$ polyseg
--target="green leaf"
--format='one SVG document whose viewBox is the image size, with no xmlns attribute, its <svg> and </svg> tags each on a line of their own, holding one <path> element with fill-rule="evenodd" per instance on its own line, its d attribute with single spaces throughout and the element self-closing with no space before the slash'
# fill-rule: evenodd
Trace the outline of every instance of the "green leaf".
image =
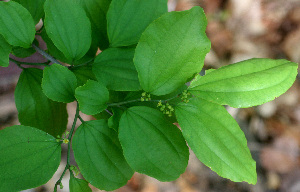
<svg viewBox="0 0 300 192">
<path fill-rule="evenodd" d="M 200 161 L 217 173 L 221 176 L 236 182 L 246 181 L 251 184 L 255 184 L 257 181 L 255 162 L 252 158 L 249 150 L 247 147 L 247 142 L 243 132 L 242 132 L 237 123 L 226 110 L 223 106 L 206 101 L 199 98 L 192 98 L 189 103 L 182 103 L 176 106 L 175 110 L 176 116 L 183 133 L 183 135 L 191 149 L 192 149 Z"/>
<path fill-rule="evenodd" d="M 88 80 L 96 80 L 96 78 L 93 72 L 92 71 L 92 66 L 90 65 L 83 65 L 85 66 L 71 67 L 70 69 L 75 75 L 77 79 L 77 85 L 80 86 L 84 85 L 87 81 Z"/>
<path fill-rule="evenodd" d="M 79 167 L 84 178 L 88 181 L 94 186 L 100 189 L 110 191 L 119 188 L 127 183 L 127 181 L 133 176 L 133 171 L 126 162 L 122 153 L 122 149 L 118 140 L 117 134 L 114 130 L 109 128 L 105 120 L 94 120 L 85 122 L 80 126 L 78 128 L 73 137 L 72 144 L 74 152 L 75 159 Z"/>
<path fill-rule="evenodd" d="M 180 130 L 174 125 L 166 120 L 163 114 L 158 110 L 143 106 L 136 106 L 130 108 L 124 112 L 121 118 L 119 126 L 119 139 L 123 149 L 125 158 L 130 166 L 136 171 L 140 173 L 146 174 L 161 181 L 171 181 L 177 179 L 185 170 L 188 163 L 189 153 L 188 148 Z"/>
<path fill-rule="evenodd" d="M 16 56 L 17 57 L 21 58 L 25 58 L 30 56 L 36 52 L 36 50 L 32 47 L 28 48 L 18 47 L 13 47 L 12 50 L 12 54 Z M 33 43 L 38 46 L 39 44 L 39 43 L 35 38 L 33 42 Z"/>
<path fill-rule="evenodd" d="M 107 23 L 106 16 L 111 0 L 76 0 L 85 10 L 87 15 L 89 18 L 91 22 L 92 32 L 92 36 L 93 42 L 96 41 L 99 46 L 102 50 L 107 49 L 109 45 L 107 33 Z"/>
<path fill-rule="evenodd" d="M 138 72 L 141 87 L 146 91 L 156 95 L 164 95 L 173 92 L 188 81 L 192 77 L 202 69 L 204 62 L 205 55 L 210 51 L 210 42 L 205 33 L 207 23 L 204 11 L 199 7 L 193 7 L 191 10 L 179 12 L 171 12 L 167 13 L 149 25 L 142 35 L 135 51 L 134 63 Z"/>
<path fill-rule="evenodd" d="M 12 0 L 16 2 L 17 2 L 27 9 L 30 13 L 34 20 L 34 23 L 37 24 L 44 15 L 44 11 L 43 8 L 45 0 Z"/>
<path fill-rule="evenodd" d="M 35 27 L 34 22 L 31 15 L 30 14 L 24 7 L 17 3 L 12 1 L 6 2 L 0 1 L 0 35 L 3 35 L 5 39 L 6 39 L 8 43 L 14 46 L 18 46 L 26 48 L 29 48 L 35 37 Z"/>
<path fill-rule="evenodd" d="M 167 0 L 153 0 L 149 1 L 133 0 L 112 0 L 111 4 L 107 13 L 107 28 L 110 43 L 110 47 L 116 47 L 127 46 L 132 45 L 137 43 L 142 33 L 150 23 L 168 11 L 167 4 Z"/>
<path fill-rule="evenodd" d="M 106 87 L 100 83 L 96 81 L 90 80 L 88 80 L 86 84 L 75 89 L 75 96 L 78 101 L 80 110 L 84 113 L 88 115 L 94 115 L 98 113 L 99 113 L 107 108 L 107 103 L 109 99 L 109 93 Z"/>
<path fill-rule="evenodd" d="M 61 160 L 61 147 L 54 137 L 42 131 L 35 128 L 20 125 L 17 125 L 3 129 L 0 132 L 0 183 L 0 191 L 7 192 L 18 191 L 36 187 L 44 184 L 49 181 L 58 168 Z"/>
<path fill-rule="evenodd" d="M 54 136 L 61 135 L 66 129 L 67 122 L 68 116 L 66 109 L 66 104 L 60 103 L 55 102 L 47 98 L 45 94 L 42 91 L 41 85 L 42 79 L 42 70 L 34 68 L 28 68 L 24 69 L 20 76 L 15 92 L 15 101 L 18 112 L 19 121 L 23 125 L 35 127 L 44 131 Z"/>
<path fill-rule="evenodd" d="M 93 66 L 93 71 L 95 75 L 99 82 L 103 82 L 110 90 L 121 91 L 136 91 L 141 89 L 139 82 L 138 75 L 135 67 L 133 61 L 134 52 L 135 48 L 109 48 L 98 55 L 95 60 Z"/>
<path fill-rule="evenodd" d="M 47 97 L 54 101 L 69 103 L 75 100 L 75 95 L 74 97 L 76 86 L 77 88 L 77 81 L 76 76 L 66 67 L 58 64 L 54 64 L 50 66 L 45 68 L 44 70 L 42 84 L 43 91 Z"/>
<path fill-rule="evenodd" d="M 113 114 L 108 120 L 108 126 L 113 129 L 117 132 L 118 132 L 119 127 L 119 123 L 122 115 L 124 111 L 122 109 L 118 108 L 113 108 L 112 110 Z"/>
<path fill-rule="evenodd" d="M 227 105 L 238 108 L 244 108 L 262 104 L 272 100 L 284 93 L 289 89 L 295 80 L 297 73 L 298 64 L 286 60 L 258 59 L 250 59 L 238 63 L 225 66 L 211 72 L 204 76 L 193 81 L 189 87 L 189 91 L 196 96 L 221 105 Z"/>
<path fill-rule="evenodd" d="M 9 55 L 12 49 L 12 46 L 9 44 L 7 42 L 1 34 L 0 35 L 0 66 L 3 67 L 8 67 L 9 65 Z"/>
<path fill-rule="evenodd" d="M 79 179 L 73 176 L 75 175 L 71 174 L 70 175 L 69 186 L 70 192 L 92 192 L 91 188 L 88 186 L 88 182 L 82 179 Z"/>
<path fill-rule="evenodd" d="M 44 24 L 48 35 L 53 42 L 56 47 L 64 54 L 66 58 L 73 61 L 78 60 L 84 56 L 90 48 L 91 44 L 91 25 L 89 20 L 83 8 L 72 0 L 64 0 L 63 4 L 60 0 L 46 0 L 44 7 L 45 13 L 45 20 Z"/>
</svg>

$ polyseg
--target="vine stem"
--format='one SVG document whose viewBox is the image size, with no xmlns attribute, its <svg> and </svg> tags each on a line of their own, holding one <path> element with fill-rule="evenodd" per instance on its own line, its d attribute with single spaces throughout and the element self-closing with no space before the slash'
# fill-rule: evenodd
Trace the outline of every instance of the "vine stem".
<svg viewBox="0 0 300 192">
<path fill-rule="evenodd" d="M 71 130 L 68 137 L 69 142 L 68 143 L 67 159 L 67 163 L 63 172 L 61 176 L 57 182 L 56 183 L 54 188 L 54 192 L 57 192 L 57 186 L 60 185 L 61 181 L 62 181 L 63 177 L 68 169 L 70 169 L 70 155 L 71 141 L 73 133 L 74 132 L 77 120 L 79 117 L 79 105 L 77 101 L 77 103 L 76 112 L 73 123 Z M 70 170 L 69 170 L 70 172 L 72 171 Z"/>
<path fill-rule="evenodd" d="M 56 63 L 62 65 L 62 63 L 61 63 L 50 55 L 40 48 L 34 44 L 32 44 L 32 47 L 39 53 L 47 59 L 53 63 Z"/>
</svg>

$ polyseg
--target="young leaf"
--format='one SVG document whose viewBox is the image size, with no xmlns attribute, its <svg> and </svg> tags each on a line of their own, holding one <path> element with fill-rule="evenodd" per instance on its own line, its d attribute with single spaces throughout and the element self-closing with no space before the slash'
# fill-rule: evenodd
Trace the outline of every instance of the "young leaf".
<svg viewBox="0 0 300 192">
<path fill-rule="evenodd" d="M 75 100 L 75 95 L 74 97 L 76 86 L 77 88 L 77 80 L 75 75 L 69 70 L 65 67 L 61 65 L 57 64 L 54 64 L 49 67 L 44 68 L 42 84 L 43 91 L 47 97 L 54 101 L 69 103 Z"/>
<path fill-rule="evenodd" d="M 9 44 L 7 42 L 1 34 L 0 35 L 0 66 L 4 67 L 8 67 L 9 63 L 9 55 L 12 49 L 12 46 Z"/>
<path fill-rule="evenodd" d="M 100 0 L 102 1 L 96 0 L 76 0 L 85 10 L 87 15 L 89 18 L 91 22 L 92 30 L 92 37 L 93 41 L 96 41 L 99 46 L 101 50 L 107 49 L 109 45 L 107 33 L 107 23 L 106 16 L 111 0 Z"/>
<path fill-rule="evenodd" d="M 84 122 L 81 126 L 79 126 L 73 137 L 72 144 L 74 152 L 75 159 L 79 167 L 84 178 L 88 181 L 94 186 L 100 189 L 110 191 L 118 188 L 126 184 L 128 180 L 132 177 L 133 171 L 126 162 L 122 153 L 122 149 L 118 140 L 117 134 L 114 130 L 109 128 L 105 120 L 95 120 L 93 121 Z"/>
<path fill-rule="evenodd" d="M 61 159 L 61 147 L 54 137 L 42 131 L 35 128 L 19 125 L 6 128 L 0 131 L 0 181 L 0 191 L 6 192 L 11 191 L 18 191 L 36 187 L 45 184 L 53 175 L 59 166 Z"/>
<path fill-rule="evenodd" d="M 92 66 L 90 65 L 83 65 L 85 66 L 71 67 L 70 69 L 75 75 L 77 79 L 77 85 L 79 86 L 83 86 L 87 81 L 88 80 L 96 80 L 96 78 L 93 72 L 92 71 Z"/>
<path fill-rule="evenodd" d="M 217 173 L 221 176 L 236 182 L 246 181 L 251 184 L 255 184 L 257 181 L 255 162 L 252 158 L 249 150 L 247 147 L 247 142 L 245 137 L 238 124 L 237 123 L 226 110 L 223 106 L 206 101 L 199 98 L 192 98 L 189 103 L 181 103 L 175 107 L 176 116 L 183 133 L 183 135 L 191 149 L 192 149 L 200 161 Z"/>
<path fill-rule="evenodd" d="M 123 149 L 125 158 L 130 166 L 136 171 L 150 176 L 162 181 L 171 181 L 177 179 L 185 170 L 188 163 L 189 155 L 188 148 L 180 130 L 174 125 L 166 120 L 163 114 L 158 110 L 143 106 L 136 106 L 130 108 L 124 112 L 121 118 L 119 126 L 119 139 Z"/>
<path fill-rule="evenodd" d="M 34 68 L 27 68 L 29 69 L 24 69 L 20 76 L 18 83 L 15 90 L 15 101 L 18 112 L 19 121 L 22 125 L 26 125 L 38 128 L 54 136 L 61 135 L 66 129 L 67 122 L 68 116 L 66 109 L 66 104 L 60 103 L 55 102 L 47 98 L 43 92 L 41 87 L 42 77 L 42 70 Z"/>
<path fill-rule="evenodd" d="M 71 174 L 70 175 L 69 186 L 70 192 L 92 192 L 91 188 L 88 186 L 88 182 L 82 179 L 79 179 L 73 176 L 75 175 Z"/>
<path fill-rule="evenodd" d="M 45 20 L 44 24 L 48 35 L 58 49 L 64 54 L 66 58 L 73 61 L 78 60 L 84 56 L 90 48 L 91 44 L 91 25 L 89 20 L 83 8 L 72 0 L 64 0 L 63 3 L 59 0 L 46 0 L 44 5 L 45 15 Z"/>
<path fill-rule="evenodd" d="M 3 35 L 5 39 L 6 39 L 8 43 L 14 46 L 20 46 L 25 48 L 29 48 L 34 39 L 35 35 L 35 27 L 33 19 L 29 12 L 22 6 L 18 3 L 12 1 L 6 2 L 0 1 L 0 35 Z"/>
<path fill-rule="evenodd" d="M 194 74 L 199 72 L 202 69 L 205 56 L 210 51 L 210 42 L 205 33 L 207 21 L 203 10 L 199 7 L 193 7 L 191 10 L 179 12 L 172 12 L 164 14 L 163 16 L 151 23 L 143 33 L 135 50 L 134 63 L 138 72 L 140 82 L 142 89 L 155 95 L 164 95 L 172 92 L 187 82 Z"/>
<path fill-rule="evenodd" d="M 43 8 L 45 0 L 12 0 L 16 2 L 17 2 L 27 9 L 30 13 L 32 16 L 34 20 L 34 23 L 37 24 L 44 15 L 44 11 Z"/>
<path fill-rule="evenodd" d="M 137 43 L 142 33 L 151 22 L 159 17 L 168 11 L 167 4 L 167 0 L 153 0 L 149 1 L 133 0 L 112 0 L 111 4 L 107 13 L 107 27 L 108 35 L 110 43 L 110 47 L 116 47 L 127 46 L 132 45 Z"/>
<path fill-rule="evenodd" d="M 95 75 L 99 82 L 103 82 L 110 90 L 121 91 L 136 91 L 141 89 L 140 86 L 137 72 L 135 67 L 133 63 L 133 59 L 134 53 L 135 48 L 109 48 L 98 55 L 95 60 L 93 66 L 93 71 Z"/>
<path fill-rule="evenodd" d="M 80 110 L 84 113 L 88 115 L 94 115 L 101 112 L 102 111 L 107 108 L 107 103 L 109 99 L 109 93 L 106 87 L 100 83 L 96 81 L 90 80 L 88 80 L 86 84 L 75 89 L 75 96 L 78 101 Z"/>
<path fill-rule="evenodd" d="M 225 66 L 211 72 L 204 76 L 193 81 L 189 87 L 189 91 L 196 96 L 221 105 L 227 105 L 238 108 L 244 108 L 262 104 L 272 100 L 284 93 L 289 89 L 295 80 L 297 73 L 298 64 L 286 60 L 258 59 L 255 58 L 243 61 L 238 63 Z"/>
</svg>

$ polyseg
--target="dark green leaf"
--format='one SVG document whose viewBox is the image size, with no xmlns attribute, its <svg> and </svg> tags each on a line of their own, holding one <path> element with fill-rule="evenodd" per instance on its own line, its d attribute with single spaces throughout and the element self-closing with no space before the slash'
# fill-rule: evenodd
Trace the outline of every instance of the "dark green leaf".
<svg viewBox="0 0 300 192">
<path fill-rule="evenodd" d="M 83 65 L 85 66 L 71 67 L 70 69 L 75 75 L 77 79 L 77 83 L 79 87 L 80 86 L 84 85 L 87 81 L 88 80 L 96 80 L 96 78 L 92 71 L 92 66 L 90 65 Z"/>
<path fill-rule="evenodd" d="M 29 69 L 24 69 L 20 76 L 15 92 L 15 101 L 18 112 L 19 120 L 22 125 L 26 125 L 38 128 L 54 136 L 61 135 L 66 129 L 68 115 L 66 109 L 66 104 L 60 103 L 55 102 L 47 98 L 42 91 L 41 85 L 42 79 L 42 70 L 33 68 L 27 68 Z"/>
<path fill-rule="evenodd" d="M 45 20 L 44 24 L 48 35 L 53 42 L 56 47 L 64 54 L 66 58 L 73 61 L 78 60 L 84 56 L 90 48 L 91 44 L 91 25 L 89 20 L 83 8 L 72 0 L 64 0 L 63 4 L 60 0 L 46 0 L 44 7 L 45 13 Z"/>
<path fill-rule="evenodd" d="M 194 152 L 200 161 L 217 173 L 221 176 L 236 182 L 246 181 L 251 184 L 255 184 L 257 180 L 255 161 L 252 158 L 249 150 L 247 147 L 247 142 L 243 132 L 242 132 L 237 123 L 226 110 L 223 106 L 206 101 L 199 98 L 192 98 L 189 103 L 180 103 L 175 109 L 176 116 L 184 136 L 190 147 Z"/>
<path fill-rule="evenodd" d="M 51 179 L 51 178 L 56 171 L 61 161 L 61 147 L 54 137 L 42 131 L 35 128 L 19 125 L 17 125 L 0 130 L 0 191 L 7 192 L 19 191 L 40 186 L 44 184 Z"/>
<path fill-rule="evenodd" d="M 77 81 L 76 76 L 66 67 L 58 64 L 54 64 L 49 67 L 46 67 L 44 70 L 42 84 L 43 91 L 47 97 L 54 101 L 69 103 L 75 100 L 75 95 L 74 97 L 76 86 L 77 88 Z"/>
<path fill-rule="evenodd" d="M 76 0 L 85 10 L 87 15 L 89 18 L 91 22 L 92 30 L 92 34 L 93 42 L 96 41 L 99 46 L 102 50 L 106 49 L 109 45 L 107 33 L 107 27 L 106 14 L 108 9 L 111 2 L 111 0 Z"/>
<path fill-rule="evenodd" d="M 12 49 L 12 46 L 9 44 L 7 42 L 1 34 L 0 35 L 0 66 L 4 67 L 8 67 L 9 63 L 9 55 Z"/>
<path fill-rule="evenodd" d="M 12 54 L 16 56 L 17 57 L 21 58 L 25 58 L 30 56 L 36 52 L 36 50 L 32 47 L 28 48 L 18 47 L 13 47 L 12 50 Z M 39 44 L 39 42 L 35 39 L 33 42 L 34 44 L 38 46 Z"/>
<path fill-rule="evenodd" d="M 188 81 L 192 77 L 202 69 L 205 56 L 210 51 L 210 42 L 205 33 L 207 21 L 203 10 L 199 7 L 193 7 L 191 10 L 179 12 L 171 12 L 164 15 L 149 25 L 142 35 L 135 51 L 134 63 L 138 72 L 140 82 L 142 89 L 155 95 L 164 95 L 173 92 Z"/>
<path fill-rule="evenodd" d="M 130 108 L 124 112 L 121 118 L 119 126 L 119 139 L 123 149 L 125 158 L 130 166 L 136 171 L 140 173 L 146 174 L 162 181 L 171 181 L 177 179 L 185 170 L 188 163 L 189 155 L 188 148 L 180 130 L 174 125 L 166 120 L 163 114 L 158 110 L 143 106 L 136 106 Z"/>
<path fill-rule="evenodd" d="M 108 125 L 109 127 L 114 129 L 117 133 L 118 132 L 119 126 L 119 122 L 124 111 L 122 109 L 118 108 L 113 108 L 112 111 L 113 115 L 108 119 Z"/>
<path fill-rule="evenodd" d="M 19 3 L 29 11 L 32 16 L 34 20 L 34 22 L 36 25 L 43 16 L 44 16 L 44 12 L 43 8 L 45 0 L 12 0 Z"/>
<path fill-rule="evenodd" d="M 141 89 L 140 86 L 137 72 L 133 63 L 134 48 L 111 48 L 104 51 L 97 56 L 94 62 L 93 67 L 93 71 L 95 75 L 99 82 L 103 82 L 110 90 L 123 91 L 136 91 Z"/>
<path fill-rule="evenodd" d="M 238 108 L 244 108 L 262 104 L 272 100 L 284 93 L 289 89 L 295 80 L 297 73 L 298 64 L 286 60 L 258 59 L 250 59 L 234 64 L 222 67 L 209 73 L 206 75 L 193 81 L 189 88 L 190 92 L 195 95 L 206 100 L 223 105 L 229 105 Z"/>
<path fill-rule="evenodd" d="M 81 179 L 75 178 L 73 174 L 70 175 L 69 186 L 70 192 L 92 192 L 91 188 L 89 186 L 87 181 Z"/>
<path fill-rule="evenodd" d="M 118 140 L 117 134 L 114 130 L 109 128 L 105 120 L 97 120 L 85 122 L 78 128 L 74 135 L 72 142 L 74 153 L 75 159 L 79 167 L 84 178 L 88 181 L 94 186 L 100 189 L 105 190 L 113 190 L 119 188 L 127 183 L 127 181 L 131 178 L 133 174 L 132 170 L 126 162 L 122 153 L 122 149 Z"/>
<path fill-rule="evenodd" d="M 94 115 L 101 112 L 102 111 L 107 108 L 107 103 L 109 99 L 109 93 L 106 87 L 100 83 L 96 81 L 90 80 L 88 80 L 86 84 L 75 89 L 75 96 L 78 101 L 80 110 L 84 113 L 88 115 Z"/>
<path fill-rule="evenodd" d="M 112 47 L 116 47 L 127 46 L 132 45 L 137 43 L 142 33 L 151 22 L 159 17 L 168 11 L 167 4 L 167 0 L 153 0 L 149 1 L 133 0 L 112 0 L 111 4 L 107 13 L 107 28 L 111 48 Z"/>
<path fill-rule="evenodd" d="M 5 39 L 6 39 L 8 43 L 14 46 L 20 46 L 25 48 L 29 48 L 34 39 L 35 35 L 35 27 L 33 19 L 29 12 L 22 6 L 21 5 L 17 3 L 12 1 L 6 2 L 0 1 L 0 35 L 3 35 Z"/>
</svg>

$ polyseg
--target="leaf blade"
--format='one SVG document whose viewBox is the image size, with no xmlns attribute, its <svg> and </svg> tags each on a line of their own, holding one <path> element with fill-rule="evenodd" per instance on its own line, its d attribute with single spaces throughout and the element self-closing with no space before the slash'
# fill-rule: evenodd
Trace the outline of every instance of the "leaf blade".
<svg viewBox="0 0 300 192">
<path fill-rule="evenodd" d="M 142 33 L 149 24 L 154 20 L 161 16 L 162 14 L 167 12 L 167 0 L 161 0 L 143 1 L 135 0 L 130 1 L 122 0 L 112 0 L 111 4 L 107 13 L 107 18 L 108 30 L 107 28 L 110 43 L 110 47 L 116 47 L 127 46 L 132 45 L 137 43 Z"/>
<path fill-rule="evenodd" d="M 119 143 L 116 132 L 108 127 L 105 120 L 94 120 L 85 122 L 77 129 L 74 135 L 72 142 L 74 153 L 74 155 L 82 174 L 86 180 L 96 187 L 103 190 L 113 190 L 118 188 L 126 184 L 128 180 L 133 176 L 133 172 L 125 160 L 122 153 L 122 149 Z"/>
<path fill-rule="evenodd" d="M 66 130 L 68 115 L 66 109 L 66 105 L 62 103 L 58 103 L 48 99 L 42 91 L 41 85 L 43 72 L 39 69 L 33 68 L 27 68 L 29 69 L 24 69 L 19 78 L 15 91 L 15 99 L 16 107 L 18 111 L 18 117 L 21 124 L 34 127 L 42 130 L 54 136 L 60 135 Z"/>
<path fill-rule="evenodd" d="M 46 0 L 44 5 L 45 15 L 45 20 L 44 24 L 48 35 L 58 49 L 63 53 L 66 58 L 73 61 L 81 59 L 85 55 L 89 49 L 91 45 L 91 25 L 89 20 L 83 8 L 79 5 L 70 0 L 65 0 L 63 5 L 60 0 Z"/>
<path fill-rule="evenodd" d="M 238 63 L 222 67 L 219 69 L 215 70 L 204 76 L 192 82 L 189 91 L 193 94 L 206 100 L 223 105 L 229 105 L 233 107 L 240 108 L 249 107 L 262 104 L 274 99 L 288 90 L 295 80 L 297 73 L 297 68 L 298 64 L 284 60 L 260 59 L 250 59 Z"/>
<path fill-rule="evenodd" d="M 30 14 L 24 7 L 17 3 L 12 1 L 6 2 L 1 1 L 0 4 L 0 34 L 4 36 L 4 37 L 10 45 L 23 47 L 25 48 L 29 48 L 34 39 L 35 35 L 35 27 L 34 22 L 31 15 Z"/>
<path fill-rule="evenodd" d="M 136 48 L 134 59 L 134 63 L 138 72 L 138 74 L 141 86 L 144 90 L 155 95 L 164 95 L 174 91 L 184 84 L 197 73 L 202 69 L 204 62 L 205 55 L 209 52 L 210 46 L 210 42 L 205 33 L 205 30 L 207 22 L 204 12 L 200 7 L 193 7 L 192 9 L 187 11 L 166 13 L 158 19 L 151 23 L 143 33 Z"/>
<path fill-rule="evenodd" d="M 77 79 L 75 75 L 65 67 L 61 65 L 57 64 L 53 64 L 50 66 L 45 68 L 43 74 L 42 87 L 43 91 L 47 97 L 54 101 L 62 102 L 67 103 L 71 102 L 75 100 L 75 95 L 74 97 L 76 86 L 77 88 Z"/>
<path fill-rule="evenodd" d="M 9 55 L 12 49 L 12 46 L 6 41 L 2 35 L 0 35 L 0 66 L 3 67 L 8 67 L 9 65 Z"/>
<path fill-rule="evenodd" d="M 245 137 L 239 126 L 223 106 L 206 101 L 199 98 L 192 98 L 189 103 L 180 103 L 175 109 L 176 116 L 184 136 L 192 150 L 193 150 L 199 160 L 218 174 L 223 177 L 228 178 L 236 182 L 246 181 L 251 184 L 255 184 L 257 181 L 255 162 L 252 158 L 249 150 L 247 147 L 247 142 Z"/>
<path fill-rule="evenodd" d="M 99 82 L 103 82 L 107 87 L 108 89 L 118 91 L 137 91 L 141 89 L 139 84 L 138 75 L 135 67 L 133 61 L 134 52 L 135 48 L 109 48 L 98 55 L 95 60 L 93 66 L 93 71 L 95 75 Z"/>
<path fill-rule="evenodd" d="M 185 170 L 188 162 L 189 152 L 184 139 L 179 129 L 174 125 L 166 120 L 163 114 L 155 109 L 143 106 L 136 106 L 130 108 L 124 112 L 121 118 L 119 126 L 119 139 L 123 149 L 125 158 L 130 166 L 136 171 L 140 173 L 146 174 L 162 181 L 169 181 L 177 179 Z"/>
<path fill-rule="evenodd" d="M 6 128 L 0 131 L 0 136 L 1 140 L 0 147 L 0 166 L 1 170 L 0 177 L 0 191 L 17 191 L 36 187 L 45 184 L 53 175 L 59 166 L 61 158 L 61 147 L 54 137 L 42 131 L 35 128 L 19 125 Z"/>
</svg>

